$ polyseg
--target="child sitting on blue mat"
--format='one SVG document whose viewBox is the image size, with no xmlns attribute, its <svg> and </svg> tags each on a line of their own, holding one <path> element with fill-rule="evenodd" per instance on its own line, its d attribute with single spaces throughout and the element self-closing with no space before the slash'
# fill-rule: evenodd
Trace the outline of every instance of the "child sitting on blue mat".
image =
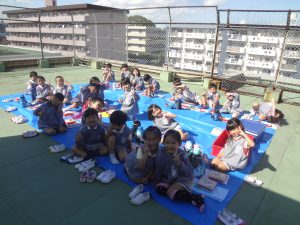
<svg viewBox="0 0 300 225">
<path fill-rule="evenodd" d="M 164 147 L 157 153 L 155 167 L 155 180 L 154 182 L 156 190 L 160 195 L 168 196 L 171 200 L 184 201 L 189 202 L 198 206 L 201 213 L 204 209 L 205 205 L 203 196 L 191 193 L 194 182 L 193 168 L 189 160 L 186 152 L 180 148 L 181 142 L 181 138 L 179 132 L 174 130 L 168 130 L 164 136 L 163 141 Z"/>
<path fill-rule="evenodd" d="M 66 82 L 62 76 L 57 76 L 56 78 L 55 76 L 56 87 L 52 87 L 52 94 L 61 93 L 64 95 L 64 99 L 63 104 L 66 104 L 71 103 L 72 97 L 72 93 L 73 87 L 70 83 Z"/>
<path fill-rule="evenodd" d="M 76 107 L 82 106 L 88 102 L 86 101 L 90 98 L 95 97 L 101 98 L 101 94 L 99 92 L 99 85 L 95 84 L 96 83 L 92 83 L 88 85 L 87 88 L 82 88 L 78 94 L 73 98 L 71 106 L 70 105 L 69 109 L 74 108 L 78 108 Z"/>
<path fill-rule="evenodd" d="M 102 120 L 102 116 L 100 112 L 102 112 L 102 109 L 104 105 L 104 101 L 100 98 L 96 97 L 91 97 L 87 102 L 87 103 L 86 107 L 83 107 L 82 112 L 80 115 L 82 116 L 81 119 L 81 126 L 82 128 L 85 124 L 86 123 L 85 118 L 83 115 L 85 111 L 89 108 L 95 109 L 98 113 L 98 119 L 97 124 L 101 125 L 102 127 L 103 123 Z"/>
<path fill-rule="evenodd" d="M 119 98 L 119 102 L 122 104 L 121 111 L 125 112 L 130 120 L 134 120 L 136 118 L 133 118 L 139 114 L 139 109 L 138 102 L 140 98 L 138 94 L 132 89 L 130 80 L 126 77 L 121 80 L 121 84 L 123 91 L 124 89 L 124 94 L 123 96 Z"/>
<path fill-rule="evenodd" d="M 36 103 L 41 103 L 46 101 L 47 99 L 48 97 L 48 100 L 51 94 L 51 88 L 49 84 L 46 84 L 45 78 L 42 76 L 38 76 L 37 82 L 38 80 L 38 86 L 36 88 Z"/>
<path fill-rule="evenodd" d="M 189 102 L 194 104 L 198 104 L 200 101 L 200 97 L 194 92 L 190 91 L 188 87 L 184 84 L 182 83 L 180 78 L 175 78 L 173 82 L 173 85 L 174 91 L 173 95 L 176 101 L 176 99 L 180 99 L 183 101 Z"/>
<path fill-rule="evenodd" d="M 127 155 L 125 163 L 125 168 L 128 175 L 131 180 L 136 183 L 141 184 L 145 184 L 149 182 L 153 177 L 154 172 L 155 158 L 160 147 L 161 135 L 162 135 L 160 131 L 157 127 L 153 126 L 149 126 L 143 133 L 143 138 L 146 143 L 142 146 L 137 148 Z"/>
<path fill-rule="evenodd" d="M 205 92 L 200 99 L 199 103 L 201 104 L 203 108 L 212 108 L 214 109 L 219 106 L 219 102 L 220 96 L 218 92 L 217 91 L 217 86 L 215 84 L 211 84 L 208 91 Z"/>
<path fill-rule="evenodd" d="M 150 97 L 154 97 L 154 95 L 158 93 L 160 89 L 160 85 L 158 81 L 152 78 L 149 74 L 145 74 L 143 78 L 144 80 L 148 85 L 145 91 L 146 96 Z"/>
<path fill-rule="evenodd" d="M 51 98 L 49 102 L 44 103 L 33 112 L 33 114 L 39 117 L 38 121 L 38 125 L 39 129 L 43 129 L 44 133 L 50 135 L 54 135 L 57 133 L 61 133 L 66 132 L 67 128 L 65 122 L 63 118 L 62 103 L 64 99 L 64 97 L 61 93 L 57 93 L 50 97 Z"/>
<path fill-rule="evenodd" d="M 140 91 L 142 91 L 144 88 L 144 81 L 140 73 L 140 70 L 138 68 L 134 68 L 133 70 L 133 74 L 134 78 L 132 82 L 132 86 L 133 86 L 135 90 Z"/>
<path fill-rule="evenodd" d="M 115 74 L 113 70 L 112 72 L 112 64 L 110 63 L 106 63 L 105 66 L 103 73 L 103 82 L 106 83 L 111 82 L 115 82 Z"/>
<path fill-rule="evenodd" d="M 100 125 L 98 123 L 99 119 L 97 110 L 90 108 L 89 108 L 84 112 L 83 116 L 85 123 L 81 128 L 77 135 L 76 136 L 75 143 L 76 143 L 73 149 L 74 154 L 85 159 L 95 158 L 96 156 L 101 155 L 107 154 L 108 151 L 106 146 L 105 145 L 105 132 L 104 128 Z"/>
<path fill-rule="evenodd" d="M 107 135 L 107 145 L 111 162 L 114 164 L 118 164 L 121 162 L 119 161 L 124 162 L 125 158 L 126 158 L 127 152 L 131 152 L 132 148 L 132 138 L 131 129 L 128 128 L 126 124 L 127 118 L 127 114 L 122 111 L 118 110 L 113 112 L 110 116 L 110 127 L 108 128 Z"/>
<path fill-rule="evenodd" d="M 36 88 L 38 84 L 37 82 L 38 76 L 37 72 L 33 71 L 31 71 L 30 74 L 30 78 L 28 82 L 27 81 L 27 86 L 25 90 L 24 94 L 32 95 L 36 96 Z M 35 96 L 34 99 L 31 100 L 33 101 L 35 100 Z"/>
<path fill-rule="evenodd" d="M 155 104 L 153 104 L 148 107 L 148 119 L 151 121 L 153 121 L 154 125 L 159 128 L 163 135 L 168 131 L 168 130 L 173 129 L 179 132 L 182 140 L 186 140 L 188 136 L 188 133 L 184 133 L 181 128 L 181 127 L 178 122 L 177 122 L 173 119 L 176 118 L 176 115 L 169 112 L 163 112 L 161 108 L 157 105 Z"/>
<path fill-rule="evenodd" d="M 242 111 L 242 110 L 240 107 L 240 98 L 239 94 L 233 91 L 226 91 L 225 96 L 226 96 L 226 100 L 223 105 L 223 106 L 220 110 L 221 113 L 230 113 L 232 116 L 232 118 L 237 118 Z"/>
<path fill-rule="evenodd" d="M 228 139 L 224 147 L 220 152 L 217 157 L 212 160 L 211 165 L 214 168 L 219 171 L 224 172 L 232 171 L 245 168 L 247 165 L 250 148 L 254 147 L 255 143 L 251 140 L 245 132 L 243 125 L 240 120 L 236 118 L 233 118 L 227 121 L 226 129 L 228 133 Z"/>
</svg>

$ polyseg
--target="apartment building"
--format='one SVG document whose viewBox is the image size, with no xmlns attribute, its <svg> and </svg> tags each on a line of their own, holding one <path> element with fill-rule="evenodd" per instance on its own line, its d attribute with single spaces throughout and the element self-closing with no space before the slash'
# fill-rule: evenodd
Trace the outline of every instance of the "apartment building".
<svg viewBox="0 0 300 225">
<path fill-rule="evenodd" d="M 164 29 L 155 27 L 154 25 L 140 25 L 127 25 L 127 35 L 128 53 L 129 61 L 134 62 L 145 64 L 157 65 L 157 58 L 160 56 L 164 58 L 165 49 L 166 45 L 166 32 Z M 161 63 L 163 63 L 163 59 L 162 61 Z"/>
<path fill-rule="evenodd" d="M 257 29 L 249 29 L 245 30 L 237 29 L 225 29 L 220 31 L 218 39 L 215 70 L 214 74 L 225 75 L 235 74 L 242 71 L 245 75 L 252 76 L 258 76 L 268 79 L 273 79 L 279 67 L 279 76 L 290 77 L 300 79 L 300 32 L 290 32 L 285 44 L 283 59 L 280 68 L 278 64 L 280 60 L 281 49 L 283 48 L 284 34 L 283 30 Z M 173 27 L 170 33 L 168 29 L 169 41 L 169 64 L 177 69 L 203 72 L 210 73 L 211 71 L 212 61 L 215 44 L 216 27 L 210 26 L 185 28 L 179 27 Z"/>
<path fill-rule="evenodd" d="M 123 61 L 126 60 L 126 14 L 125 10 L 89 4 L 83 4 L 56 6 L 56 1 L 52 0 L 46 0 L 46 7 L 34 9 L 11 10 L 2 12 L 7 16 L 6 24 L 7 40 L 11 46 L 20 46 L 40 50 L 42 41 L 42 47 L 44 51 L 59 53 L 66 56 L 90 57 L 97 58 L 115 59 Z M 119 24 L 112 26 L 112 21 Z"/>
</svg>

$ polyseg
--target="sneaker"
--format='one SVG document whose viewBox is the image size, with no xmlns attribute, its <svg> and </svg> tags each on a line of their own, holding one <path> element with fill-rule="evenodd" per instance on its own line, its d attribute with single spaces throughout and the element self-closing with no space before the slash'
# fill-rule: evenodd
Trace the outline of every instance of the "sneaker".
<svg viewBox="0 0 300 225">
<path fill-rule="evenodd" d="M 87 171 L 93 168 L 94 166 L 95 168 L 95 161 L 93 160 L 91 161 L 90 161 L 86 163 L 80 167 L 78 168 L 79 172 Z"/>
<path fill-rule="evenodd" d="M 118 159 L 116 157 L 114 153 L 113 153 L 109 155 L 111 163 L 114 164 L 119 164 L 120 163 Z"/>
<path fill-rule="evenodd" d="M 116 175 L 115 171 L 108 171 L 108 173 L 107 171 L 105 175 L 100 181 L 105 184 L 106 184 L 110 183 L 114 178 L 115 180 Z"/>
<path fill-rule="evenodd" d="M 14 106 L 11 106 L 7 108 L 6 107 L 5 111 L 8 112 L 16 111 L 18 108 Z"/>
<path fill-rule="evenodd" d="M 84 160 L 82 157 L 77 156 L 73 156 L 73 157 L 66 160 L 69 164 L 72 164 L 80 162 Z"/>
<path fill-rule="evenodd" d="M 86 181 L 89 183 L 91 183 L 95 180 L 96 176 L 96 172 L 93 170 L 89 171 L 87 173 Z"/>
<path fill-rule="evenodd" d="M 106 175 L 106 173 L 111 172 L 113 171 L 109 170 L 111 169 L 104 171 L 97 176 L 96 179 L 97 180 L 102 182 L 102 180 Z"/>
<path fill-rule="evenodd" d="M 80 182 L 82 182 L 82 183 L 87 181 L 88 172 L 86 171 L 85 171 L 81 173 L 80 178 Z"/>
<path fill-rule="evenodd" d="M 74 153 L 70 153 L 66 155 L 65 155 L 60 158 L 61 161 L 66 161 L 71 158 L 74 157 Z"/>
<path fill-rule="evenodd" d="M 129 194 L 129 198 L 133 198 L 137 196 L 138 194 L 142 192 L 144 188 L 143 184 L 140 184 L 136 186 Z"/>
<path fill-rule="evenodd" d="M 78 169 L 85 164 L 89 163 L 89 162 L 93 160 L 91 159 L 84 161 L 75 165 L 75 167 L 74 165 L 75 169 Z"/>
<path fill-rule="evenodd" d="M 130 200 L 131 203 L 135 205 L 140 205 L 149 200 L 150 198 L 150 193 L 148 192 L 143 192 L 145 193 L 140 193 L 136 196 Z"/>
<path fill-rule="evenodd" d="M 58 145 L 50 146 L 49 149 L 51 153 L 56 153 L 61 152 L 66 150 L 66 146 L 63 144 Z"/>
</svg>

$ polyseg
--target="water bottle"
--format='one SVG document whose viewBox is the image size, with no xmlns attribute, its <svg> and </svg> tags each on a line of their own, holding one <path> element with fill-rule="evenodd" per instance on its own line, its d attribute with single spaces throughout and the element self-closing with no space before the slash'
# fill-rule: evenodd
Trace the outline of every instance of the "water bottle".
<svg viewBox="0 0 300 225">
<path fill-rule="evenodd" d="M 134 120 L 133 125 L 131 131 L 133 140 L 136 140 L 137 138 L 137 131 L 141 124 L 139 120 Z"/>
<path fill-rule="evenodd" d="M 143 141 L 143 133 L 144 131 L 142 127 L 138 127 L 136 134 L 137 141 L 138 143 L 142 143 Z"/>
<path fill-rule="evenodd" d="M 191 141 L 186 141 L 185 148 L 186 152 L 190 153 L 188 152 L 192 151 L 193 147 L 193 145 Z"/>
<path fill-rule="evenodd" d="M 23 109 L 24 108 L 28 107 L 27 106 L 27 102 L 24 95 L 21 95 L 20 98 Z"/>
</svg>

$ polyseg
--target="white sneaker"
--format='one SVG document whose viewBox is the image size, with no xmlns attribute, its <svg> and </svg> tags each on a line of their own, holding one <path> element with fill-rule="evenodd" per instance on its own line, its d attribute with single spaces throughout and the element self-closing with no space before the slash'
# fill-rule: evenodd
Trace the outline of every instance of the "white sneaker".
<svg viewBox="0 0 300 225">
<path fill-rule="evenodd" d="M 78 156 L 74 156 L 71 158 L 67 159 L 67 162 L 71 164 L 77 163 L 83 161 L 83 158 Z"/>
<path fill-rule="evenodd" d="M 87 171 L 95 167 L 95 161 L 93 160 L 94 161 L 89 161 L 89 162 L 85 164 L 80 167 L 79 166 L 79 170 L 78 168 L 79 172 Z"/>
<path fill-rule="evenodd" d="M 97 180 L 102 182 L 102 180 L 106 175 L 108 172 L 111 172 L 110 168 L 109 170 L 104 171 L 97 176 L 96 179 Z"/>
<path fill-rule="evenodd" d="M 111 163 L 114 164 L 120 164 L 119 160 L 117 159 L 114 153 L 112 153 L 109 155 Z"/>
<path fill-rule="evenodd" d="M 108 171 L 105 175 L 100 181 L 105 184 L 107 184 L 111 182 L 116 176 L 116 175 L 115 171 Z"/>
<path fill-rule="evenodd" d="M 11 112 L 17 110 L 17 107 L 13 106 L 11 106 L 5 109 L 6 112 Z"/>
<path fill-rule="evenodd" d="M 130 200 L 131 203 L 135 205 L 140 205 L 145 202 L 149 200 L 150 198 L 150 193 L 148 192 L 143 192 L 145 193 L 140 193 L 135 197 Z"/>
<path fill-rule="evenodd" d="M 137 196 L 138 194 L 142 192 L 144 188 L 143 184 L 140 184 L 138 185 L 134 188 L 133 189 L 129 194 L 129 198 L 133 198 Z"/>
<path fill-rule="evenodd" d="M 65 150 L 66 150 L 66 146 L 63 144 L 58 145 L 50 146 L 49 149 L 51 153 L 56 153 L 61 152 Z"/>
<path fill-rule="evenodd" d="M 75 165 L 74 167 L 76 168 L 74 169 L 78 169 L 85 164 L 90 163 L 88 162 L 93 160 L 94 159 L 91 159 L 84 161 Z"/>
</svg>

